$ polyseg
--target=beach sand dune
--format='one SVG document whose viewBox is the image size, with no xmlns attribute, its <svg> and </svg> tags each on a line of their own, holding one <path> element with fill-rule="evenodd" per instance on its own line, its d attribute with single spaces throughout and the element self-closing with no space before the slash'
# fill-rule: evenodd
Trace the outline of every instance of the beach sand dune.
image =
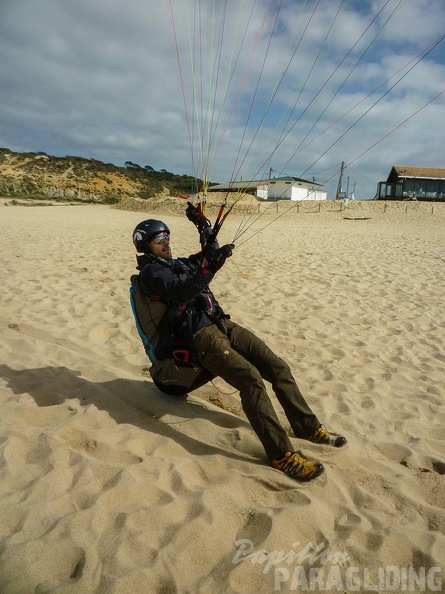
<svg viewBox="0 0 445 594">
<path fill-rule="evenodd" d="M 98 206 L 0 206 L 1 279 L 0 342 L 0 526 L 1 530 L 0 583 L 1 594 L 45 592 L 70 593 L 203 594 L 311 591 L 330 591 L 365 591 L 366 582 L 381 592 L 400 581 L 392 591 L 443 591 L 445 553 L 445 312 L 443 301 L 445 282 L 445 213 L 439 208 L 387 209 L 376 203 L 365 206 L 355 204 L 345 212 L 290 212 L 273 222 L 277 212 L 268 212 L 238 240 L 234 256 L 218 274 L 212 286 L 223 308 L 238 322 L 253 330 L 289 363 L 306 398 L 327 427 L 348 437 L 348 445 L 338 451 L 292 438 L 295 448 L 326 465 L 326 472 L 312 483 L 300 484 L 269 467 L 260 444 L 242 413 L 237 392 L 219 379 L 182 399 L 162 395 L 151 382 L 147 360 L 135 329 L 128 298 L 129 282 L 136 261 L 130 232 L 147 214 Z M 183 215 L 154 212 L 171 227 L 173 255 L 186 255 L 197 250 L 196 230 Z M 222 228 L 220 241 L 230 242 L 245 220 L 237 213 Z M 284 426 L 288 423 L 270 391 Z"/>
</svg>

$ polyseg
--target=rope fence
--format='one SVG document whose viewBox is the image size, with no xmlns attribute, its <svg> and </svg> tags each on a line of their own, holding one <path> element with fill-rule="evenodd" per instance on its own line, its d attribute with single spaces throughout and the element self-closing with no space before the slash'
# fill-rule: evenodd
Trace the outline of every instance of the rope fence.
<svg viewBox="0 0 445 594">
<path fill-rule="evenodd" d="M 260 202 L 256 205 L 237 205 L 236 211 L 241 214 L 251 214 L 254 212 L 257 214 L 283 214 L 287 211 L 299 214 L 332 213 L 336 212 L 351 213 L 388 213 L 392 212 L 415 213 L 428 213 L 433 214 L 441 213 L 445 214 L 445 203 L 412 202 L 398 201 L 378 201 L 374 200 L 366 201 L 355 201 L 346 205 L 343 200 L 333 200 L 331 201 L 302 201 L 297 203 L 290 201 L 264 202 Z"/>
</svg>

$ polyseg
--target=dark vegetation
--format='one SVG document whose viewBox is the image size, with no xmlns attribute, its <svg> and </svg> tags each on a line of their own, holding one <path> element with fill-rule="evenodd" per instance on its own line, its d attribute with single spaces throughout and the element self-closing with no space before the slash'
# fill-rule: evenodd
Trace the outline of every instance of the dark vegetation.
<svg viewBox="0 0 445 594">
<path fill-rule="evenodd" d="M 128 161 L 122 167 L 92 159 L 88 159 L 74 156 L 56 157 L 42 152 L 34 153 L 17 153 L 5 148 L 0 148 L 0 194 L 8 196 L 41 198 L 66 199 L 101 202 L 116 202 L 120 199 L 128 196 L 146 199 L 165 194 L 176 196 L 187 196 L 200 190 L 202 181 L 185 174 L 178 175 L 164 169 L 157 171 L 149 165 L 144 166 Z"/>
</svg>

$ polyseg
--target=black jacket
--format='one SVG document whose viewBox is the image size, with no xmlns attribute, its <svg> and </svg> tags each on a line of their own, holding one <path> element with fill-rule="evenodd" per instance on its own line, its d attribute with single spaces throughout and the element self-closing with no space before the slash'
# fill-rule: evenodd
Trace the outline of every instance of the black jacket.
<svg viewBox="0 0 445 594">
<path fill-rule="evenodd" d="M 140 272 L 139 283 L 142 291 L 147 297 L 156 298 L 167 305 L 167 309 L 158 327 L 160 337 L 155 349 L 155 355 L 159 361 L 173 356 L 173 351 L 180 349 L 189 349 L 193 351 L 192 336 L 199 329 L 214 324 L 227 317 L 208 287 L 215 274 L 204 266 L 202 252 L 185 258 L 168 260 L 152 256 L 138 256 L 138 268 Z"/>
</svg>

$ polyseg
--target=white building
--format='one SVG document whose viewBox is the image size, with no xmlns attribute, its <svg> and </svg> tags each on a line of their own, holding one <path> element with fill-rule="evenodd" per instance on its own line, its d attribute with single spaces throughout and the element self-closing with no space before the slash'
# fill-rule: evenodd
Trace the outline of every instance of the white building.
<svg viewBox="0 0 445 594">
<path fill-rule="evenodd" d="M 208 187 L 208 192 L 236 192 L 242 192 L 255 195 L 260 200 L 290 200 L 294 201 L 313 200 L 327 200 L 327 192 L 320 189 L 320 184 L 295 177 L 288 176 L 286 177 L 273 178 L 262 180 L 255 180 L 243 182 L 235 182 Z"/>
</svg>

